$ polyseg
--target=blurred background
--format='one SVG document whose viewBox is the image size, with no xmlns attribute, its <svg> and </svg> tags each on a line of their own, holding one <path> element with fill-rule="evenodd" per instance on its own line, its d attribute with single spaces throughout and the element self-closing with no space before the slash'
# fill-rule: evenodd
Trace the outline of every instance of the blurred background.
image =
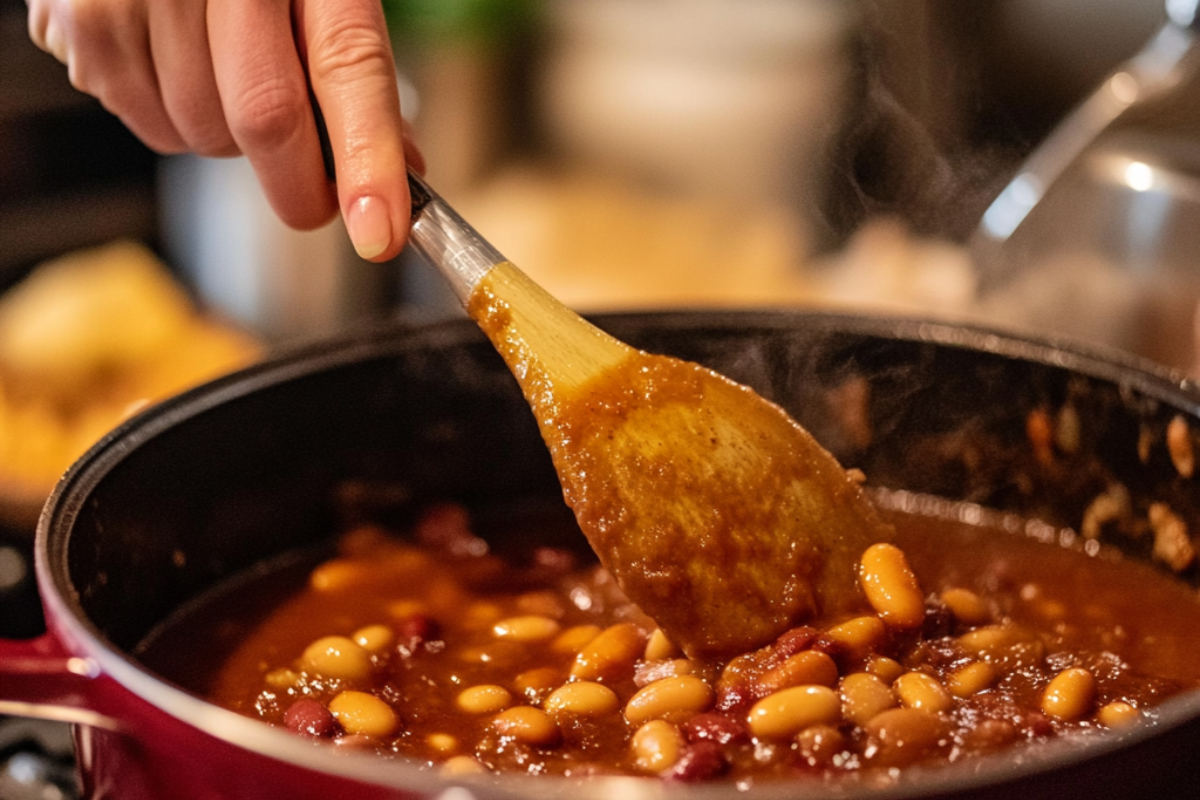
<svg viewBox="0 0 1200 800">
<path fill-rule="evenodd" d="M 511 259 L 577 310 L 730 306 L 816 306 L 927 314 L 1075 337 L 1135 353 L 1192 376 L 1200 373 L 1196 342 L 1200 243 L 1200 105 L 1194 53 L 1184 53 L 1173 90 L 1124 117 L 1082 152 L 1015 234 L 1002 262 L 982 263 L 970 246 L 984 210 L 1064 116 L 1154 36 L 1174 0 L 696 0 L 387 0 L 404 108 L 427 158 L 429 181 Z M 0 636 L 30 636 L 40 625 L 28 562 L 33 520 L 57 475 L 95 439 L 137 408 L 290 343 L 385 319 L 426 320 L 462 313 L 436 276 L 409 253 L 383 266 L 358 261 L 339 222 L 308 234 L 287 230 L 271 214 L 245 161 L 155 156 L 94 101 L 70 88 L 65 67 L 29 44 L 23 0 L 0 0 Z M 48 797 L 72 790 L 53 760 L 13 765 L 27 728 L 0 728 L 0 797 Z M 53 757 L 63 743 L 50 741 L 34 748 Z"/>
</svg>

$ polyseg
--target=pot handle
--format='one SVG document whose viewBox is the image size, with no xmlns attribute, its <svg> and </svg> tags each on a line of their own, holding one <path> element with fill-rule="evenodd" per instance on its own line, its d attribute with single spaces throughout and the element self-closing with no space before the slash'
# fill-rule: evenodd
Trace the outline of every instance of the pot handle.
<svg viewBox="0 0 1200 800">
<path fill-rule="evenodd" d="M 95 710 L 96 679 L 102 674 L 93 660 L 71 654 L 52 632 L 28 640 L 0 639 L 0 714 L 60 721 L 113 730 L 121 728 L 119 722 Z"/>
</svg>

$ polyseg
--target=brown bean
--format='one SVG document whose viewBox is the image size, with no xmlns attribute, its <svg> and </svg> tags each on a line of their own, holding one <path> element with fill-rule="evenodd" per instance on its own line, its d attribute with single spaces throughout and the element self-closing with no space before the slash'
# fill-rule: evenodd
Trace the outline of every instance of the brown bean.
<svg viewBox="0 0 1200 800">
<path fill-rule="evenodd" d="M 755 737 L 767 739 L 786 739 L 812 725 L 833 723 L 840 718 L 840 697 L 832 689 L 822 686 L 799 686 L 782 690 L 760 700 L 751 707 L 747 720 L 750 729 Z"/>
<path fill-rule="evenodd" d="M 865 671 L 878 677 L 885 683 L 889 685 L 906 672 L 903 665 L 893 659 L 883 656 L 871 656 L 865 665 Z"/>
<path fill-rule="evenodd" d="M 631 748 L 637 768 L 644 772 L 656 774 L 674 765 L 680 756 L 685 744 L 682 736 L 676 726 L 664 720 L 649 720 L 636 730 L 631 739 Z"/>
<path fill-rule="evenodd" d="M 877 676 L 869 673 L 859 672 L 845 676 L 839 684 L 838 690 L 841 697 L 841 713 L 844 718 L 858 725 L 862 725 L 883 711 L 895 707 L 898 701 L 892 689 Z"/>
<path fill-rule="evenodd" d="M 679 650 L 660 629 L 656 628 L 650 635 L 644 651 L 643 658 L 648 661 L 658 661 L 675 658 L 680 654 Z"/>
<path fill-rule="evenodd" d="M 329 703 L 329 710 L 348 734 L 359 734 L 377 738 L 390 736 L 400 728 L 400 719 L 387 703 L 371 694 L 357 691 L 344 691 L 335 696 Z"/>
<path fill-rule="evenodd" d="M 539 704 L 547 695 L 566 681 L 566 673 L 562 670 L 552 667 L 537 667 L 520 673 L 513 679 L 513 685 L 516 690 L 532 703 Z"/>
<path fill-rule="evenodd" d="M 494 635 L 499 638 L 524 643 L 533 643 L 551 639 L 560 632 L 560 626 L 557 621 L 547 616 L 537 615 L 524 615 L 502 619 L 494 624 L 492 630 Z"/>
<path fill-rule="evenodd" d="M 962 588 L 950 588 L 943 591 L 940 596 L 942 601 L 958 621 L 967 625 L 979 625 L 991 621 L 991 614 L 986 604 L 975 592 Z"/>
<path fill-rule="evenodd" d="M 579 653 L 571 669 L 571 676 L 577 680 L 616 681 L 632 675 L 635 663 L 643 652 L 646 637 L 638 627 L 631 623 L 620 623 L 607 628 L 588 643 Z"/>
<path fill-rule="evenodd" d="M 563 653 L 578 654 L 582 649 L 599 635 L 603 631 L 599 626 L 591 624 L 585 624 L 570 627 L 562 631 L 551 644 L 551 648 L 554 652 Z"/>
<path fill-rule="evenodd" d="M 867 615 L 850 619 L 831 628 L 825 632 L 824 636 L 844 647 L 849 653 L 863 657 L 880 646 L 887 635 L 885 624 L 879 617 Z"/>
<path fill-rule="evenodd" d="M 1097 713 L 1097 719 L 1104 726 L 1110 728 L 1121 728 L 1135 723 L 1141 719 L 1141 712 L 1135 706 L 1123 701 L 1113 701 L 1102 706 Z"/>
<path fill-rule="evenodd" d="M 546 700 L 543 706 L 546 711 L 552 714 L 566 713 L 584 716 L 600 716 L 612 713 L 620 708 L 620 700 L 614 691 L 603 684 L 586 681 L 576 681 L 564 685 L 553 691 Z"/>
<path fill-rule="evenodd" d="M 512 705 L 513 699 L 511 693 L 503 687 L 496 685 L 483 684 L 470 687 L 460 692 L 456 699 L 456 706 L 465 713 L 478 715 L 495 713 Z"/>
<path fill-rule="evenodd" d="M 846 749 L 847 745 L 846 737 L 835 727 L 831 725 L 813 725 L 803 730 L 796 735 L 796 741 L 797 749 L 810 765 L 815 766 L 830 764 L 835 757 Z"/>
<path fill-rule="evenodd" d="M 711 707 L 714 699 L 713 687 L 701 679 L 690 675 L 682 675 L 663 679 L 647 685 L 634 694 L 626 704 L 625 715 L 630 722 L 637 725 L 653 719 L 662 719 L 678 724 Z"/>
<path fill-rule="evenodd" d="M 1180 476 L 1186 478 L 1191 478 L 1195 472 L 1195 459 L 1190 430 L 1186 418 L 1182 415 L 1176 415 L 1168 424 L 1166 435 L 1168 449 L 1172 462 Z"/>
<path fill-rule="evenodd" d="M 500 735 L 531 745 L 541 747 L 549 747 L 555 745 L 560 739 L 560 733 L 557 725 L 552 717 L 544 711 L 530 706 L 516 706 L 502 711 L 493 718 L 492 725 Z"/>
<path fill-rule="evenodd" d="M 871 545 L 862 555 L 859 570 L 859 579 L 870 604 L 887 626 L 903 629 L 912 629 L 920 626 L 925 618 L 924 595 L 903 551 L 894 545 L 885 543 Z"/>
<path fill-rule="evenodd" d="M 1088 713 L 1094 704 L 1096 692 L 1096 682 L 1094 676 L 1086 669 L 1076 667 L 1064 670 L 1052 679 L 1042 695 L 1041 708 L 1047 715 L 1063 720 L 1074 720 Z"/>
<path fill-rule="evenodd" d="M 935 714 L 921 709 L 909 708 L 894 708 L 882 712 L 865 724 L 863 729 L 874 745 L 871 758 L 881 764 L 892 766 L 903 766 L 933 752 L 947 733 L 947 724 Z"/>
<path fill-rule="evenodd" d="M 838 681 L 838 668 L 833 659 L 825 653 L 812 650 L 806 650 L 791 656 L 762 675 L 759 681 L 765 695 L 788 687 L 808 684 L 832 686 Z"/>
<path fill-rule="evenodd" d="M 936 713 L 948 711 L 956 705 L 953 698 L 936 678 L 926 673 L 913 671 L 905 674 L 894 682 L 893 689 L 902 705 L 908 708 L 920 709 Z"/>
<path fill-rule="evenodd" d="M 395 643 L 396 637 L 391 627 L 383 624 L 375 624 L 363 627 L 355 631 L 351 638 L 358 644 L 371 654 L 380 654 L 388 650 Z"/>
<path fill-rule="evenodd" d="M 301 662 L 305 669 L 322 677 L 350 681 L 360 681 L 368 677 L 372 669 L 370 654 L 361 646 L 349 638 L 342 636 L 328 636 L 316 640 L 305 649 L 301 657 Z"/>
<path fill-rule="evenodd" d="M 953 696 L 961 698 L 969 697 L 987 689 L 995 682 L 997 675 L 995 668 L 986 662 L 981 661 L 969 664 L 956 670 L 947 677 L 946 685 L 948 690 Z"/>
</svg>

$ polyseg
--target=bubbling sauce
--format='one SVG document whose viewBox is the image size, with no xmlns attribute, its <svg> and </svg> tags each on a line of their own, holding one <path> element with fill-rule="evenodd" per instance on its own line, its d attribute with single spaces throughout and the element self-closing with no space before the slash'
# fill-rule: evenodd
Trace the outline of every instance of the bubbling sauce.
<svg viewBox="0 0 1200 800">
<path fill-rule="evenodd" d="M 946 764 L 1062 738 L 1102 736 L 1107 729 L 1154 724 L 1156 703 L 1200 685 L 1200 603 L 1193 589 L 1147 566 L 1106 554 L 1089 555 L 1065 540 L 1049 543 L 1021 534 L 1035 524 L 997 515 L 978 525 L 949 514 L 886 511 L 897 532 L 894 549 L 865 558 L 859 575 L 889 589 L 861 613 L 790 629 L 767 645 L 726 659 L 688 659 L 623 592 L 602 567 L 558 548 L 536 547 L 517 559 L 492 555 L 461 508 L 431 508 L 405 536 L 363 525 L 343 535 L 337 555 L 317 565 L 259 577 L 182 615 L 149 640 L 140 656 L 147 665 L 216 704 L 334 746 L 368 750 L 450 772 L 511 772 L 573 776 L 629 774 L 689 781 L 798 779 L 888 782 L 908 766 Z M 916 625 L 903 609 L 905 573 L 918 584 Z M 293 580 L 282 599 L 271 592 Z"/>
</svg>

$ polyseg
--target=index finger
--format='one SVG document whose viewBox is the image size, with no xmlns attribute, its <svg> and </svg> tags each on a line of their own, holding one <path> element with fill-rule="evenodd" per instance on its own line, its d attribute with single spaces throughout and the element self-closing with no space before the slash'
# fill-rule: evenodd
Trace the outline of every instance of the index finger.
<svg viewBox="0 0 1200 800">
<path fill-rule="evenodd" d="M 306 0 L 301 6 L 298 33 L 314 95 L 324 115 L 335 165 L 339 203 L 351 240 L 361 257 L 378 262 L 396 256 L 407 238 L 410 201 L 405 171 L 405 146 L 396 75 L 385 18 L 379 0 Z"/>
</svg>

